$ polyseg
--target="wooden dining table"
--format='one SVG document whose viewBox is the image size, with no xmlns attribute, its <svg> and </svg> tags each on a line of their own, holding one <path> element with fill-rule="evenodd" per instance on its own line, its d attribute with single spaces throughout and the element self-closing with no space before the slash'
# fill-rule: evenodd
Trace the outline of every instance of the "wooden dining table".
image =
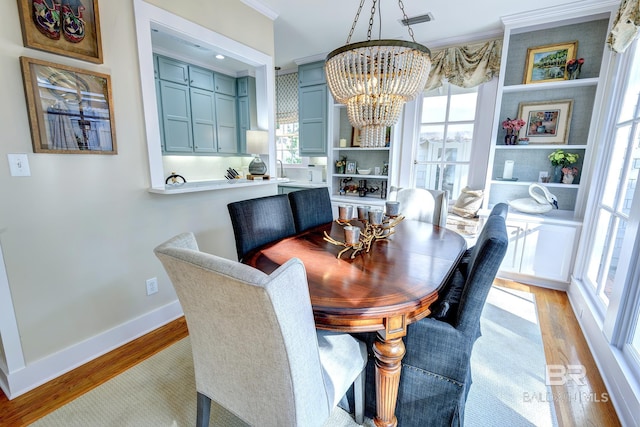
<svg viewBox="0 0 640 427">
<path fill-rule="evenodd" d="M 335 222 L 324 224 L 301 233 L 263 246 L 249 253 L 242 262 L 269 274 L 292 257 L 300 258 L 306 269 L 311 302 L 317 328 L 350 333 L 376 331 L 378 336 L 373 346 L 376 377 L 376 416 L 374 421 L 377 426 L 397 426 L 395 412 L 401 369 L 401 362 L 405 352 L 403 340 L 409 324 L 425 317 L 430 313 L 429 307 L 437 300 L 439 290 L 453 273 L 466 248 L 466 242 L 459 234 L 441 227 L 419 221 L 405 220 L 395 226 L 391 235 L 386 238 L 374 241 L 369 252 L 360 252 L 352 259 L 350 250 L 338 258 L 337 254 L 345 247 L 332 244 L 325 240 L 325 232 L 338 241 L 345 241 L 343 225 Z M 350 224 L 364 227 L 359 221 L 354 220 Z"/>
</svg>

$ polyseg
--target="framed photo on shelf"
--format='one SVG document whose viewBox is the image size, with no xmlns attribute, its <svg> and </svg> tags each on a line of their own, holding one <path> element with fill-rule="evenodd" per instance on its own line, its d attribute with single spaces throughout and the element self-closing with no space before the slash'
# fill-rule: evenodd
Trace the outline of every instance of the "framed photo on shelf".
<svg viewBox="0 0 640 427">
<path fill-rule="evenodd" d="M 72 0 L 62 1 L 46 0 L 42 1 L 24 0 L 17 0 L 24 46 L 95 63 L 103 63 L 98 5 L 98 0 Z"/>
<path fill-rule="evenodd" d="M 356 161 L 351 161 L 347 160 L 346 163 L 346 168 L 345 173 L 348 174 L 355 174 L 356 172 Z"/>
<path fill-rule="evenodd" d="M 360 147 L 361 145 L 361 130 L 358 128 L 352 127 L 351 144 L 352 147 Z"/>
<path fill-rule="evenodd" d="M 110 76 L 104 74 L 25 57 L 20 57 L 34 153 L 79 154 L 117 154 Z"/>
<path fill-rule="evenodd" d="M 525 67 L 525 72 L 523 82 L 524 84 L 548 82 L 563 80 L 567 80 L 566 63 L 571 59 L 575 59 L 576 57 L 578 42 L 576 41 L 529 48 L 527 52 Z"/>
<path fill-rule="evenodd" d="M 566 99 L 564 100 L 533 102 L 521 102 L 519 105 L 519 116 L 527 123 L 519 131 L 519 138 L 528 138 L 530 144 L 567 144 L 572 112 L 573 99 Z"/>
</svg>

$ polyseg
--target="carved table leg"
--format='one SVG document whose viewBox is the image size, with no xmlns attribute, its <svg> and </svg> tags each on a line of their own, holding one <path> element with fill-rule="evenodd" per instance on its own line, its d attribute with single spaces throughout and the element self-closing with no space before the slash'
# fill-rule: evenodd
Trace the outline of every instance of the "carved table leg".
<svg viewBox="0 0 640 427">
<path fill-rule="evenodd" d="M 376 394 L 376 416 L 374 420 L 376 426 L 381 427 L 395 427 L 397 424 L 395 413 L 401 369 L 401 361 L 405 353 L 405 348 L 402 338 L 385 339 L 379 334 L 378 339 L 373 345 L 373 351 L 375 356 Z"/>
</svg>

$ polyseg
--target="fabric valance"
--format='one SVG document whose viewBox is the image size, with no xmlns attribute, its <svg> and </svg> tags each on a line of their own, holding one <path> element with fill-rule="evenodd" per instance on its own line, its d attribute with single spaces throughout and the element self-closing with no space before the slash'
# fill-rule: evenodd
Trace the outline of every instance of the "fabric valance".
<svg viewBox="0 0 640 427">
<path fill-rule="evenodd" d="M 618 53 L 624 52 L 638 35 L 640 31 L 640 0 L 622 0 L 621 4 L 609 35 L 607 41 L 608 46 L 614 51 Z"/>
<path fill-rule="evenodd" d="M 463 46 L 457 46 L 435 51 L 432 60 L 432 68 L 424 90 L 431 90 L 442 86 L 444 80 L 460 87 L 474 87 L 486 82 L 499 75 L 502 47 L 502 39 L 497 39 L 486 42 Z"/>
</svg>

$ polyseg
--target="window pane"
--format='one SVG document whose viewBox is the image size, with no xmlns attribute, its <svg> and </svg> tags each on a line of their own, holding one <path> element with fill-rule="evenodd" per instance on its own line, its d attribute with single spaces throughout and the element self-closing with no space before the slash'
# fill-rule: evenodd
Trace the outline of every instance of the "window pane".
<svg viewBox="0 0 640 427">
<path fill-rule="evenodd" d="M 432 164 L 421 165 L 417 165 L 415 171 L 415 188 L 437 189 L 440 181 L 440 169 L 439 165 Z"/>
<path fill-rule="evenodd" d="M 587 277 L 592 285 L 597 288 L 599 280 L 599 273 L 601 269 L 601 265 L 603 264 L 605 242 L 607 241 L 608 231 L 610 227 L 611 216 L 608 211 L 601 210 L 599 216 L 597 224 L 595 228 L 595 234 L 587 270 Z"/>
<path fill-rule="evenodd" d="M 629 121 L 633 118 L 640 94 L 640 54 L 638 53 L 640 50 L 636 48 L 635 51 L 633 64 L 630 72 L 628 75 L 628 87 L 623 100 L 619 122 Z"/>
<path fill-rule="evenodd" d="M 300 164 L 302 160 L 299 155 L 298 127 L 298 123 L 290 123 L 286 124 L 280 124 L 276 129 L 276 141 L 277 159 L 282 161 L 285 164 Z"/>
<path fill-rule="evenodd" d="M 476 92 L 453 95 L 451 97 L 451 102 L 449 116 L 449 121 L 470 121 L 474 120 L 476 107 L 477 92 Z"/>
<path fill-rule="evenodd" d="M 421 123 L 433 123 L 444 122 L 446 117 L 447 96 L 446 93 L 444 95 L 436 96 L 426 96 L 423 98 L 422 115 Z"/>
<path fill-rule="evenodd" d="M 461 193 L 461 189 L 467 185 L 468 181 L 469 166 L 459 164 L 455 165 L 444 165 L 443 184 L 440 189 L 448 191 L 449 198 L 455 198 Z"/>
<path fill-rule="evenodd" d="M 624 190 L 624 197 L 622 201 L 621 211 L 628 216 L 630 212 L 634 194 L 639 174 L 640 166 L 640 131 L 638 131 L 635 140 L 636 142 L 631 155 L 630 169 L 627 175 L 627 181 Z"/>
<path fill-rule="evenodd" d="M 620 184 L 625 158 L 625 154 L 628 143 L 629 134 L 630 130 L 630 126 L 625 126 L 616 130 L 615 141 L 609 167 L 608 168 L 602 200 L 602 204 L 614 208 L 614 201 L 617 195 L 617 190 Z"/>
<path fill-rule="evenodd" d="M 450 125 L 447 129 L 447 134 L 445 148 L 445 161 L 454 161 L 463 162 L 470 161 L 470 156 L 473 133 L 474 125 L 472 124 L 466 124 L 464 125 Z M 449 150 L 455 150 L 455 154 L 450 153 Z"/>
<path fill-rule="evenodd" d="M 599 295 L 603 302 L 607 305 L 612 292 L 619 260 L 622 244 L 626 228 L 626 221 L 620 219 L 618 222 L 615 239 L 612 242 L 611 254 L 606 276 L 602 278 L 604 282 Z"/>
<path fill-rule="evenodd" d="M 419 144 L 417 148 L 415 160 L 419 162 L 438 160 L 441 155 L 441 150 L 444 137 L 444 125 L 423 125 L 421 128 Z"/>
</svg>

